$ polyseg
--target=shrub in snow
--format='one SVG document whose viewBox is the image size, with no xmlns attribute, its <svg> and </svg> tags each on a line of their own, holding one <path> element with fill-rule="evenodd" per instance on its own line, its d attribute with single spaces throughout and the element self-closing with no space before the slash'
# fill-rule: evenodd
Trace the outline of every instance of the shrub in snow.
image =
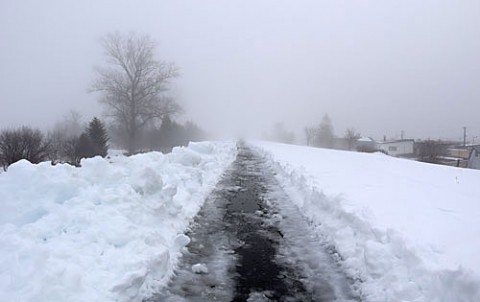
<svg viewBox="0 0 480 302">
<path fill-rule="evenodd" d="M 47 145 L 42 134 L 39 130 L 30 128 L 25 126 L 17 129 L 5 130 L 0 133 L 0 163 L 5 170 L 10 165 L 22 159 L 26 159 L 32 163 L 38 163 L 42 161 L 46 158 Z"/>
</svg>

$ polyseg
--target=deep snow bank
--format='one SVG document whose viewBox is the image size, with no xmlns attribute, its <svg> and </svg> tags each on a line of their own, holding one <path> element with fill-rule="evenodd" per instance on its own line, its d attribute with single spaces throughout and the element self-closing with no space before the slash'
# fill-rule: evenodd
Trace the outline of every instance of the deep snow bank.
<svg viewBox="0 0 480 302">
<path fill-rule="evenodd" d="M 81 169 L 67 165 L 52 166 L 48 163 L 33 165 L 24 160 L 10 166 L 8 172 L 0 174 L 0 301 L 138 301 L 164 284 L 171 274 L 181 248 L 187 244 L 189 239 L 182 234 L 191 218 L 195 215 L 225 169 L 233 160 L 236 154 L 235 143 L 191 143 L 188 148 L 175 148 L 171 154 L 151 153 L 127 157 L 115 157 L 109 160 L 98 158 L 83 160 Z"/>
<path fill-rule="evenodd" d="M 356 278 L 367 301 L 480 301 L 480 218 L 480 171 L 462 169 L 432 165 L 389 157 L 382 154 L 368 154 L 338 151 L 298 146 L 260 142 L 253 144 L 267 152 L 277 166 L 277 176 L 292 200 L 314 224 L 319 232 L 331 243 L 341 256 L 341 263 L 351 277 Z"/>
</svg>

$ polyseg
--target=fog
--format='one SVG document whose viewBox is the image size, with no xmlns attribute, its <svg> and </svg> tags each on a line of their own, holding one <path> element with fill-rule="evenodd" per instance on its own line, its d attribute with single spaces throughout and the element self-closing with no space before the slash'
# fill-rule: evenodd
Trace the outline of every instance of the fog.
<svg viewBox="0 0 480 302">
<path fill-rule="evenodd" d="M 348 127 L 355 127 L 362 135 L 375 137 L 400 137 L 401 130 L 408 138 L 446 138 L 461 139 L 465 125 L 470 139 L 480 134 L 480 4 L 479 0 L 343 1 L 128 1 L 2 0 L 0 4 L 0 128 L 25 125 L 47 129 L 73 108 L 87 119 L 102 115 L 98 94 L 86 92 L 95 77 L 94 67 L 104 63 L 103 51 L 99 43 L 100 38 L 110 32 L 135 32 L 149 35 L 158 42 L 157 53 L 159 59 L 176 62 L 182 74 L 175 80 L 172 92 L 185 109 L 182 120 L 192 120 L 206 130 L 220 137 L 237 136 L 259 136 L 270 131 L 275 123 L 282 121 L 286 128 L 296 132 L 298 141 L 303 139 L 302 129 L 306 126 L 319 124 L 324 114 L 330 115 L 336 135 L 341 136 Z"/>
</svg>

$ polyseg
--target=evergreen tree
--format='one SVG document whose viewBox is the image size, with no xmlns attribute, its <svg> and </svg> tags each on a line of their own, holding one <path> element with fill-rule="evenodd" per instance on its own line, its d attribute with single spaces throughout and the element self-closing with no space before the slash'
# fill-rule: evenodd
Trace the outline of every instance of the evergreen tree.
<svg viewBox="0 0 480 302">
<path fill-rule="evenodd" d="M 180 146 L 186 146 L 191 141 L 198 141 L 204 138 L 205 135 L 202 130 L 196 125 L 192 122 L 188 122 L 183 125 L 171 120 L 169 116 L 165 116 L 162 123 L 155 136 L 156 142 L 155 146 L 159 151 L 164 152 L 170 152 L 173 147 Z"/>
<path fill-rule="evenodd" d="M 82 133 L 78 138 L 75 143 L 74 165 L 79 166 L 80 166 L 80 160 L 83 158 L 90 158 L 95 156 L 95 147 L 93 143 L 87 133 Z"/>
<path fill-rule="evenodd" d="M 104 123 L 97 118 L 95 116 L 90 123 L 87 129 L 87 133 L 89 140 L 90 138 L 92 151 L 91 154 L 94 155 L 89 157 L 92 157 L 98 155 L 105 157 L 108 151 L 108 146 L 107 144 L 109 139 L 107 133 Z"/>
<path fill-rule="evenodd" d="M 328 115 L 324 115 L 322 119 L 321 123 L 319 127 L 316 141 L 316 145 L 319 147 L 326 148 L 333 148 L 334 146 L 334 142 L 335 138 L 333 132 L 333 127 L 330 119 Z"/>
</svg>

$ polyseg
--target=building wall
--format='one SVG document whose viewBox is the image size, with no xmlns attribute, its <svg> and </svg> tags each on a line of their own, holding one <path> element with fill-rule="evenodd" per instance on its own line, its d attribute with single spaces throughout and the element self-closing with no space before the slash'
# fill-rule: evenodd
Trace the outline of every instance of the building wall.
<svg viewBox="0 0 480 302">
<path fill-rule="evenodd" d="M 466 159 L 468 159 L 470 155 L 470 150 L 466 149 L 449 149 L 448 152 L 449 152 L 449 156 L 461 158 Z"/>
<path fill-rule="evenodd" d="M 393 156 L 397 156 L 409 154 L 413 154 L 414 152 L 414 141 L 412 140 L 403 140 L 405 141 L 401 141 L 383 142 L 377 143 L 376 148 L 384 151 L 389 155 Z"/>
<path fill-rule="evenodd" d="M 376 144 L 375 143 L 372 139 L 368 138 L 361 138 L 356 141 L 356 149 L 357 151 L 366 152 L 374 152 L 376 148 Z"/>
</svg>

